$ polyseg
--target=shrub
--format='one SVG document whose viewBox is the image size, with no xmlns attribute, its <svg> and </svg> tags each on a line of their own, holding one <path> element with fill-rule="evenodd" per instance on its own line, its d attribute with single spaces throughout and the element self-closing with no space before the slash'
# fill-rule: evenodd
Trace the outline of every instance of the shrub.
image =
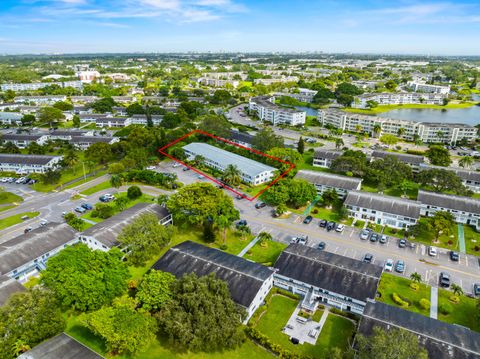
<svg viewBox="0 0 480 359">
<path fill-rule="evenodd" d="M 474 248 L 474 249 L 476 252 L 480 251 L 480 248 L 477 244 Z"/>
<path fill-rule="evenodd" d="M 279 345 L 274 343 L 265 335 L 256 329 L 248 326 L 245 330 L 246 335 L 251 339 L 268 350 L 277 355 L 282 359 L 291 359 L 302 358 L 297 354 L 293 353 Z"/>
<path fill-rule="evenodd" d="M 422 309 L 427 310 L 431 309 L 430 308 L 430 301 L 424 298 L 423 298 L 421 299 L 420 299 L 419 303 Z"/>
<path fill-rule="evenodd" d="M 228 248 L 229 247 L 225 244 L 222 244 L 220 247 L 221 250 L 227 250 Z"/>
<path fill-rule="evenodd" d="M 95 218 L 97 217 L 102 219 L 106 219 L 114 215 L 114 210 L 113 206 L 110 205 L 105 203 L 98 203 L 95 205 L 95 209 L 91 212 L 91 217 Z"/>
<path fill-rule="evenodd" d="M 392 296 L 393 301 L 398 305 L 405 308 L 409 306 L 409 302 L 408 302 L 401 297 L 401 296 L 396 293 L 393 293 Z"/>
<path fill-rule="evenodd" d="M 452 295 L 452 297 L 451 295 L 449 299 L 451 299 L 449 300 L 456 304 L 460 302 L 460 297 L 456 295 Z"/>
<path fill-rule="evenodd" d="M 360 318 L 357 314 L 350 312 L 343 311 L 336 308 L 330 308 L 329 311 L 334 314 L 335 314 L 358 321 Z"/>
<path fill-rule="evenodd" d="M 127 191 L 127 197 L 132 200 L 139 198 L 141 195 L 142 197 L 142 192 L 140 188 L 137 186 L 130 186 Z"/>
<path fill-rule="evenodd" d="M 452 307 L 451 305 L 447 303 L 442 303 L 438 308 L 439 312 L 444 315 L 447 315 L 451 313 L 452 311 Z"/>
<path fill-rule="evenodd" d="M 313 214 L 318 214 L 318 209 L 314 209 L 313 212 Z"/>
<path fill-rule="evenodd" d="M 419 288 L 419 284 L 417 283 L 410 283 L 410 288 L 413 290 L 417 291 Z"/>
</svg>

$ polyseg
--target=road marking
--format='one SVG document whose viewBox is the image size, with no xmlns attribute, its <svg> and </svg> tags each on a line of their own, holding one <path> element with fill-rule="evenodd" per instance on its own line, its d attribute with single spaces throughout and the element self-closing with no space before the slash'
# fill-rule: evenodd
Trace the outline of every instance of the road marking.
<svg viewBox="0 0 480 359">
<path fill-rule="evenodd" d="M 468 256 L 465 256 L 465 265 L 468 266 Z"/>
</svg>

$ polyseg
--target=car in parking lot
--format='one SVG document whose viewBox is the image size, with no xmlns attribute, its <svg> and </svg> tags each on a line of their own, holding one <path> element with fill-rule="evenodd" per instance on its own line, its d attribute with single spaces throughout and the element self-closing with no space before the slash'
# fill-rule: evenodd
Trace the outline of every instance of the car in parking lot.
<svg viewBox="0 0 480 359">
<path fill-rule="evenodd" d="M 373 263 L 374 258 L 372 254 L 368 253 L 367 252 L 364 256 L 363 261 L 365 263 Z"/>
<path fill-rule="evenodd" d="M 45 220 L 41 220 L 40 222 L 40 226 L 46 226 L 48 223 L 48 221 L 44 219 Z"/>
<path fill-rule="evenodd" d="M 17 184 L 22 184 L 25 179 L 25 177 L 21 177 L 19 178 L 14 182 Z"/>
<path fill-rule="evenodd" d="M 327 221 L 325 220 L 320 220 L 319 223 L 319 227 L 325 228 L 327 225 Z"/>
<path fill-rule="evenodd" d="M 385 271 L 392 272 L 394 263 L 395 262 L 391 259 L 387 259 L 385 262 L 384 269 Z"/>
<path fill-rule="evenodd" d="M 311 215 L 309 215 L 306 217 L 305 218 L 303 222 L 304 224 L 308 224 L 312 222 L 313 218 Z"/>
<path fill-rule="evenodd" d="M 330 222 L 328 222 L 326 227 L 327 231 L 331 231 L 331 230 L 335 229 L 336 225 L 336 223 L 332 221 Z"/>
<path fill-rule="evenodd" d="M 405 262 L 402 260 L 398 260 L 395 266 L 395 271 L 399 273 L 404 273 L 405 271 Z"/>
<path fill-rule="evenodd" d="M 109 202 L 115 199 L 115 196 L 111 194 L 107 194 L 109 193 L 105 194 L 99 197 L 99 200 L 102 202 Z"/>
<path fill-rule="evenodd" d="M 24 233 L 28 233 L 34 229 L 32 227 L 28 227 L 24 229 Z"/>
<path fill-rule="evenodd" d="M 301 237 L 297 237 L 297 242 L 298 244 L 307 245 L 308 241 L 308 236 L 299 236 Z"/>
<path fill-rule="evenodd" d="M 473 287 L 473 294 L 476 296 L 480 296 L 480 283 L 475 283 Z"/>
<path fill-rule="evenodd" d="M 445 272 L 441 272 L 439 278 L 439 282 L 441 286 L 441 287 L 448 288 L 450 285 L 450 276 L 449 274 Z"/>
<path fill-rule="evenodd" d="M 451 260 L 454 261 L 459 261 L 459 253 L 454 251 L 450 251 L 449 255 Z"/>
<path fill-rule="evenodd" d="M 383 234 L 380 236 L 379 243 L 383 244 L 387 243 L 388 239 L 389 238 L 385 235 Z"/>
<path fill-rule="evenodd" d="M 335 231 L 340 233 L 344 231 L 345 227 L 345 225 L 343 224 L 337 224 L 336 229 L 335 227 Z"/>
<path fill-rule="evenodd" d="M 246 226 L 247 225 L 247 221 L 243 219 L 242 219 L 238 221 L 236 225 L 237 228 L 242 226 Z"/>
<path fill-rule="evenodd" d="M 263 202 L 259 202 L 255 204 L 255 208 L 258 209 L 264 208 L 266 205 L 267 204 Z"/>
<path fill-rule="evenodd" d="M 433 257 L 436 257 L 437 255 L 437 251 L 436 247 L 432 246 L 430 246 L 428 250 L 428 254 Z"/>
<path fill-rule="evenodd" d="M 373 242 L 377 242 L 379 237 L 377 233 L 372 233 L 370 237 L 370 241 Z"/>
<path fill-rule="evenodd" d="M 243 195 L 239 194 L 236 196 L 236 197 L 237 200 L 241 200 L 245 197 Z"/>
<path fill-rule="evenodd" d="M 202 175 L 200 174 L 196 177 L 199 179 L 203 179 L 206 178 Z"/>
<path fill-rule="evenodd" d="M 86 210 L 92 210 L 93 208 L 93 206 L 91 204 L 87 203 L 82 203 L 81 206 L 83 208 Z"/>
<path fill-rule="evenodd" d="M 360 239 L 364 240 L 368 239 L 370 235 L 370 231 L 366 229 L 363 229 L 360 234 Z"/>
<path fill-rule="evenodd" d="M 324 250 L 326 246 L 326 243 L 322 241 L 318 244 L 317 248 L 320 250 Z"/>
<path fill-rule="evenodd" d="M 190 169 L 190 167 L 185 167 L 184 166 L 183 171 L 189 171 Z"/>
<path fill-rule="evenodd" d="M 86 209 L 80 206 L 76 207 L 74 209 L 75 212 L 82 214 L 86 212 Z"/>
<path fill-rule="evenodd" d="M 145 169 L 152 171 L 156 169 L 156 167 L 154 166 L 149 166 Z"/>
<path fill-rule="evenodd" d="M 404 239 L 400 239 L 398 243 L 400 249 L 401 248 L 405 248 L 407 243 L 408 242 Z"/>
</svg>

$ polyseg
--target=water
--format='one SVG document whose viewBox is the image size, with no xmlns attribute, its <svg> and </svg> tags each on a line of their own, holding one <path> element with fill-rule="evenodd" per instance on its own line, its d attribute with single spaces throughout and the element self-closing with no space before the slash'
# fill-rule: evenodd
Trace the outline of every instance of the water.
<svg viewBox="0 0 480 359">
<path fill-rule="evenodd" d="M 451 123 L 459 123 L 471 125 L 475 125 L 480 124 L 480 106 L 475 105 L 467 108 L 439 110 L 435 109 L 397 109 L 379 114 L 378 116 L 395 119 L 405 120 L 409 120 L 417 122 L 428 122 Z M 480 96 L 474 94 L 473 99 L 475 101 L 480 101 Z"/>
<path fill-rule="evenodd" d="M 317 110 L 309 107 L 301 106 L 295 106 L 295 108 L 301 111 L 305 111 L 307 116 L 314 116 L 316 117 L 318 113 Z"/>
</svg>

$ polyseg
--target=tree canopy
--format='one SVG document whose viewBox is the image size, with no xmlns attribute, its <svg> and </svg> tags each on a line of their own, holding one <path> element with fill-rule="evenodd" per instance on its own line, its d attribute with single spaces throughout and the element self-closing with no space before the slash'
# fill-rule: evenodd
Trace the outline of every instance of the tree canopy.
<svg viewBox="0 0 480 359">
<path fill-rule="evenodd" d="M 272 129 L 268 128 L 264 128 L 257 132 L 252 140 L 252 144 L 255 149 L 262 152 L 266 152 L 270 150 L 275 147 L 284 147 L 284 142 L 283 137 L 279 136 L 274 133 Z"/>
<path fill-rule="evenodd" d="M 136 298 L 140 303 L 143 308 L 151 312 L 159 311 L 166 303 L 172 299 L 172 290 L 171 288 L 176 279 L 171 273 L 154 270 L 151 271 L 144 275 L 144 276 L 136 294 Z"/>
<path fill-rule="evenodd" d="M 225 138 L 230 138 L 231 124 L 223 116 L 212 114 L 208 114 L 197 118 L 201 121 L 198 127 L 199 129 L 214 135 Z"/>
<path fill-rule="evenodd" d="M 436 192 L 445 192 L 447 191 L 456 193 L 461 195 L 466 193 L 467 190 L 464 186 L 460 177 L 453 172 L 445 169 L 432 168 L 424 170 L 417 174 L 416 179 L 423 187 L 427 187 L 427 189 L 431 189 Z"/>
<path fill-rule="evenodd" d="M 313 184 L 304 180 L 294 179 L 282 179 L 263 193 L 262 198 L 265 202 L 273 205 L 286 204 L 297 208 L 305 205 L 316 197 L 317 192 Z"/>
<path fill-rule="evenodd" d="M 427 151 L 425 153 L 426 157 L 429 159 L 431 164 L 434 165 L 448 167 L 452 162 L 449 151 L 444 147 L 440 145 L 431 145 Z"/>
</svg>

